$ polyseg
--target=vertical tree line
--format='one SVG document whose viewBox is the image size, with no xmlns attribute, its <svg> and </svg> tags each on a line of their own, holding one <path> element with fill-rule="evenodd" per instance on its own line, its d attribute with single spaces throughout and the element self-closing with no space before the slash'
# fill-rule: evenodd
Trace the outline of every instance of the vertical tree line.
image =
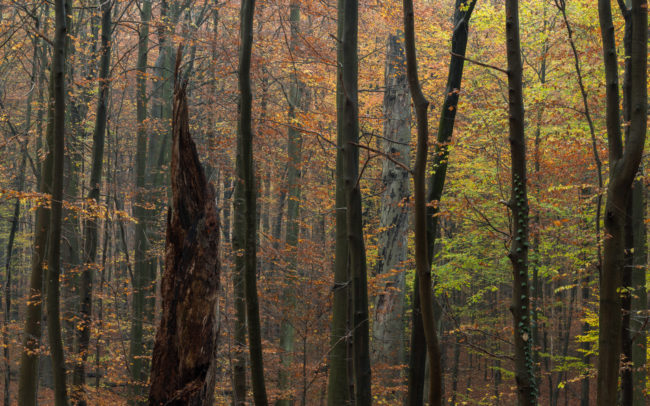
<svg viewBox="0 0 650 406">
<path fill-rule="evenodd" d="M 338 405 L 405 404 L 411 406 L 471 403 L 638 405 L 647 403 L 647 313 L 646 180 L 643 164 L 647 127 L 647 0 L 599 0 L 597 9 L 582 3 L 555 0 L 555 6 L 530 0 L 507 0 L 503 3 L 454 0 L 447 7 L 404 0 L 400 6 L 337 0 L 335 11 L 305 0 L 258 4 L 242 0 L 236 10 L 219 0 L 0 2 L 0 168 L 0 244 L 4 272 L 2 326 L 4 403 L 74 405 L 124 401 L 129 404 Z M 601 40 L 602 54 L 588 44 Z M 431 111 L 439 124 L 430 130 Z"/>
</svg>

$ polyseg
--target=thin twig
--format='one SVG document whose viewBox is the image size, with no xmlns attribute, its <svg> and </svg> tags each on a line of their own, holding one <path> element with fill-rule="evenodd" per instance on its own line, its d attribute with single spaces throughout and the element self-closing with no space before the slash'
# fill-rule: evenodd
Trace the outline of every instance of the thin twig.
<svg viewBox="0 0 650 406">
<path fill-rule="evenodd" d="M 402 163 L 398 161 L 394 158 L 387 154 L 368 146 L 352 142 L 349 142 L 351 145 L 368 150 L 369 151 L 375 153 L 384 157 L 397 165 L 409 173 L 412 174 L 413 172 L 409 167 Z"/>
<path fill-rule="evenodd" d="M 452 56 L 460 58 L 466 61 L 477 65 L 496 70 L 503 73 L 508 74 L 508 71 L 499 67 L 474 60 L 459 54 L 453 52 L 449 52 Z"/>
</svg>

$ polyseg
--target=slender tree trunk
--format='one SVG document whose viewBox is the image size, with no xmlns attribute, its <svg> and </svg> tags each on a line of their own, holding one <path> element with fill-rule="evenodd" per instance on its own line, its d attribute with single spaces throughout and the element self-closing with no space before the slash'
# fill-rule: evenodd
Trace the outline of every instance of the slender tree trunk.
<svg viewBox="0 0 650 406">
<path fill-rule="evenodd" d="M 53 155 L 52 176 L 51 212 L 49 238 L 47 284 L 47 294 L 48 332 L 54 380 L 55 398 L 55 406 L 67 406 L 67 397 L 65 360 L 61 335 L 61 327 L 59 293 L 60 257 L 62 212 L 63 188 L 63 172 L 65 136 L 65 55 L 67 33 L 66 24 L 66 6 L 64 0 L 56 0 L 55 5 L 55 34 L 52 65 L 52 94 L 51 101 L 53 105 L 53 138 L 50 146 Z"/>
<path fill-rule="evenodd" d="M 577 78 L 582 98 L 585 118 L 587 121 L 590 131 L 592 150 L 597 173 L 597 184 L 598 188 L 596 204 L 595 235 L 597 250 L 597 266 L 598 274 L 600 274 L 602 268 L 601 239 L 600 225 L 601 221 L 603 181 L 602 170 L 602 164 L 598 150 L 597 141 L 594 124 L 591 116 L 586 89 L 584 85 L 581 64 L 573 36 L 573 31 L 566 13 L 566 4 L 564 0 L 558 0 L 557 4 L 562 14 L 572 51 Z M 581 406 L 589 406 L 589 376 L 585 373 L 582 383 Z M 588 272 L 582 282 L 582 297 L 584 306 L 589 299 L 590 279 Z M 586 354 L 582 356 L 585 365 L 590 365 L 590 357 L 588 354 L 589 346 L 589 342 L 585 342 L 581 345 Z M 589 323 L 583 323 L 582 334 L 584 335 L 588 333 L 590 328 Z"/>
<path fill-rule="evenodd" d="M 429 402 L 431 406 L 442 406 L 442 373 L 440 361 L 440 352 L 433 305 L 433 300 L 431 270 L 427 239 L 427 219 L 425 195 L 425 183 L 428 143 L 428 109 L 429 103 L 422 92 L 418 77 L 415 38 L 413 0 L 403 0 L 404 18 L 405 46 L 407 66 L 407 75 L 412 99 L 416 114 L 417 130 L 417 148 L 414 175 L 414 191 L 415 207 L 414 211 L 416 276 L 419 285 L 420 307 L 424 335 L 426 340 L 429 366 L 429 384 L 428 388 Z"/>
<path fill-rule="evenodd" d="M 629 18 L 632 24 L 630 70 L 630 111 L 629 134 L 623 147 L 620 118 L 620 105 L 615 35 L 612 20 L 610 0 L 598 0 L 606 79 L 607 112 L 606 117 L 609 149 L 610 177 L 607 193 L 605 213 L 605 223 L 604 256 L 601 283 L 599 326 L 599 349 L 597 401 L 598 406 L 614 405 L 617 400 L 617 389 L 621 344 L 621 330 L 622 322 L 620 289 L 621 285 L 621 274 L 625 265 L 624 249 L 625 245 L 624 230 L 627 204 L 632 184 L 638 170 L 643 153 L 646 135 L 647 117 L 647 2 L 643 0 L 633 0 Z"/>
<path fill-rule="evenodd" d="M 632 337 L 630 332 L 632 288 L 632 270 L 634 266 L 634 242 L 632 199 L 628 198 L 624 229 L 625 251 L 625 264 L 622 270 L 621 281 L 622 288 L 621 293 L 622 324 L 621 331 L 621 349 L 622 363 L 620 383 L 621 406 L 632 406 L 634 390 L 633 385 L 633 372 L 631 367 L 632 355 Z M 623 42 L 625 58 L 622 88 L 623 94 L 623 122 L 629 122 L 631 118 L 631 68 L 630 64 L 631 54 L 631 42 L 632 26 L 629 11 L 626 6 L 622 11 L 625 22 L 625 26 Z M 625 138 L 629 137 L 629 126 L 625 126 L 624 130 Z"/>
<path fill-rule="evenodd" d="M 429 179 L 428 203 L 441 201 L 445 181 L 448 158 L 448 146 L 452 138 L 464 67 L 464 58 L 468 39 L 469 21 L 477 0 L 472 0 L 466 8 L 460 6 L 464 4 L 460 1 L 455 1 L 454 18 L 454 29 L 452 35 L 452 52 L 443 105 L 441 111 L 437 137 L 433 155 L 432 174 Z M 421 314 L 420 281 L 416 277 L 412 303 L 413 308 L 412 315 L 413 321 L 411 337 L 411 352 L 409 364 L 408 392 L 407 401 L 407 406 L 419 406 L 423 404 L 423 393 L 425 369 L 425 358 L 421 355 L 425 350 L 425 340 Z M 427 252 L 430 264 L 433 256 L 435 243 L 437 236 L 438 204 L 429 204 L 426 209 L 427 235 Z"/>
<path fill-rule="evenodd" d="M 44 262 L 47 251 L 47 240 L 50 221 L 50 208 L 40 203 L 35 215 L 34 244 L 31 262 L 31 275 L 29 285 L 29 297 L 27 303 L 24 332 L 19 374 L 18 402 L 19 406 L 35 406 L 38 392 L 38 375 L 42 329 L 41 325 L 43 301 Z M 39 176 L 39 191 L 44 194 L 51 194 L 52 170 L 52 152 L 49 148 L 45 153 Z M 46 138 L 48 142 L 53 136 L 53 115 L 52 104 L 48 103 Z M 41 53 L 41 61 L 44 69 L 46 51 L 43 46 Z M 50 92 L 51 94 L 52 74 L 50 70 Z M 39 121 L 42 117 L 42 112 L 39 110 Z M 50 7 L 46 6 L 45 15 Z M 42 75 L 39 80 L 45 81 Z"/>
<path fill-rule="evenodd" d="M 506 37 L 508 68 L 509 102 L 509 138 L 511 153 L 511 197 L 509 205 L 512 212 L 513 234 L 509 255 L 513 268 L 513 285 L 511 310 L 514 322 L 515 379 L 517 384 L 518 406 L 536 405 L 538 393 L 533 362 L 530 316 L 530 296 L 528 272 L 529 224 L 528 211 L 526 153 L 526 144 L 524 128 L 524 113 L 522 79 L 522 66 L 519 33 L 519 9 L 518 0 L 506 0 Z"/>
<path fill-rule="evenodd" d="M 186 82 L 176 84 L 173 111 L 173 132 L 171 172 L 173 204 L 168 213 L 165 267 L 162 284 L 162 317 L 156 337 L 153 354 L 149 406 L 170 405 L 180 405 L 196 406 L 213 404 L 216 375 L 216 362 L 218 323 L 218 296 L 220 271 L 217 253 L 219 249 L 219 227 L 214 188 L 208 183 L 195 146 L 189 131 L 189 118 L 186 93 Z M 176 77 L 180 78 L 179 67 L 182 53 L 179 48 L 176 65 Z"/>
<path fill-rule="evenodd" d="M 233 381 L 233 400 L 234 406 L 246 405 L 246 312 L 245 289 L 245 258 L 244 254 L 245 246 L 245 201 L 243 181 L 238 174 L 234 191 L 233 205 L 234 209 L 234 217 L 232 245 L 234 269 L 232 278 L 235 314 L 234 328 Z M 238 139 L 237 156 L 237 166 L 241 166 L 241 145 Z M 229 218 L 229 212 L 224 214 L 225 218 Z M 227 243 L 229 238 L 227 233 L 225 239 Z M 230 186 L 229 191 L 234 187 Z"/>
<path fill-rule="evenodd" d="M 147 199 L 146 186 L 147 124 L 147 99 L 146 78 L 148 55 L 149 24 L 151 17 L 151 0 L 143 0 L 141 7 L 141 23 L 139 33 L 136 88 L 137 144 L 135 162 L 136 189 L 133 213 L 136 220 L 135 233 L 135 252 L 134 256 L 135 266 L 132 283 L 133 289 L 131 335 L 129 354 L 129 360 L 132 381 L 129 388 L 129 404 L 133 405 L 141 401 L 143 393 L 143 384 L 146 374 L 142 358 L 143 354 L 143 323 L 145 303 L 145 299 L 150 287 L 146 285 L 147 277 L 151 264 L 148 253 L 149 245 L 147 234 L 147 220 L 148 216 L 146 206 Z"/>
<path fill-rule="evenodd" d="M 20 199 L 16 199 L 14 207 L 10 230 L 7 245 L 5 268 L 6 276 L 4 287 L 5 301 L 3 310 L 4 314 L 3 330 L 2 334 L 3 338 L 3 350 L 5 375 L 4 380 L 4 405 L 9 406 L 10 404 L 11 363 L 10 352 L 9 326 L 11 318 L 11 306 L 12 268 L 11 270 L 13 247 L 17 231 L 20 214 Z M 18 176 L 17 191 L 22 191 L 24 184 L 24 176 L 26 161 L 26 151 L 23 155 L 20 166 L 20 171 Z"/>
<path fill-rule="evenodd" d="M 12 294 L 12 266 L 13 248 L 19 224 L 21 203 L 19 198 L 15 200 L 13 213 L 7 246 L 5 265 L 6 278 L 4 288 L 5 300 L 4 307 L 3 344 L 4 348 L 3 350 L 5 371 L 4 388 L 4 405 L 9 406 L 10 402 L 11 365 L 10 352 L 9 325 L 12 318 L 11 314 Z M 42 72 L 43 67 L 39 60 L 39 54 L 40 40 L 35 38 L 33 42 L 34 50 L 32 65 L 31 82 L 32 86 L 35 86 Z M 23 146 L 23 150 L 18 177 L 16 183 L 16 191 L 21 192 L 24 190 L 26 163 L 28 151 L 27 143 Z M 25 132 L 26 135 L 31 127 L 32 107 L 33 94 L 36 92 L 30 92 L 27 98 Z M 38 28 L 39 24 L 39 19 L 35 20 Z"/>
<path fill-rule="evenodd" d="M 632 226 L 634 245 L 633 267 L 631 281 L 632 291 L 630 332 L 632 336 L 632 352 L 631 356 L 633 375 L 633 386 L 634 390 L 632 402 L 632 406 L 641 406 L 646 405 L 648 401 L 643 390 L 646 380 L 646 373 L 645 368 L 647 359 L 646 318 L 642 316 L 647 313 L 646 271 L 647 263 L 647 240 L 645 223 L 646 213 L 645 186 L 642 178 L 634 181 L 632 196 Z"/>
<path fill-rule="evenodd" d="M 288 291 L 283 292 L 285 315 L 290 315 L 296 306 L 296 291 L 290 287 L 295 285 L 296 278 L 299 274 L 298 267 L 299 217 L 300 213 L 301 185 L 302 137 L 296 126 L 296 110 L 306 110 L 304 96 L 305 86 L 298 77 L 295 66 L 293 66 L 290 76 L 288 119 L 290 125 L 288 131 L 288 144 L 287 148 L 289 159 L 287 171 L 288 177 L 288 189 L 287 220 L 285 241 L 289 252 L 289 268 L 288 273 L 285 277 Z M 291 387 L 291 368 L 293 357 L 295 334 L 295 329 L 291 321 L 284 316 L 280 329 L 280 345 L 281 349 L 280 358 L 279 386 L 281 399 L 276 402 L 276 406 L 290 406 L 293 402 L 293 395 L 288 393 Z M 290 53 L 295 59 L 299 53 L 300 29 L 300 6 L 299 1 L 293 0 L 290 5 L 290 16 L 289 20 L 291 29 L 290 46 Z"/>
<path fill-rule="evenodd" d="M 250 73 L 251 57 L 253 41 L 253 25 L 255 0 L 243 0 L 241 4 L 240 17 L 240 32 L 241 40 L 239 54 L 239 72 L 240 114 L 238 126 L 238 156 L 237 175 L 241 178 L 236 187 L 243 187 L 245 228 L 244 243 L 244 279 L 248 326 L 249 349 L 251 366 L 251 377 L 255 406 L 266 406 L 268 403 L 265 385 L 258 299 L 256 282 L 257 262 L 257 243 L 256 228 L 257 222 L 256 209 L 256 191 L 253 152 L 252 113 L 252 97 Z"/>
<path fill-rule="evenodd" d="M 372 403 L 371 390 L 371 374 L 369 354 L 369 333 L 366 254 L 364 244 L 359 166 L 358 76 L 358 0 L 344 0 L 344 24 L 342 40 L 342 85 L 344 93 L 341 132 L 342 130 L 343 174 L 345 190 L 346 216 L 350 274 L 352 279 L 353 325 L 352 330 L 355 385 L 355 406 L 368 406 Z"/>
<path fill-rule="evenodd" d="M 89 348 L 92 301 L 92 273 L 96 262 L 98 238 L 98 232 L 97 217 L 86 219 L 84 229 L 84 263 L 79 287 L 80 303 L 79 311 L 81 319 L 81 323 L 77 330 L 78 352 L 78 361 L 75 367 L 73 378 L 73 387 L 76 404 L 81 406 L 88 404 L 84 398 L 86 372 L 85 367 Z M 99 73 L 99 94 L 93 140 L 93 154 L 90 181 L 90 191 L 87 198 L 97 205 L 99 200 L 104 153 L 104 139 L 106 130 L 109 83 L 111 20 L 112 1 L 106 1 L 101 5 L 102 17 L 100 72 Z"/>
<path fill-rule="evenodd" d="M 342 70 L 343 52 L 342 41 L 345 15 L 344 10 L 344 0 L 337 0 L 337 62 L 336 98 L 337 120 L 337 136 L 335 210 L 335 243 L 334 276 L 331 335 L 330 339 L 329 370 L 327 393 L 328 406 L 341 406 L 349 404 L 350 400 L 348 365 L 348 323 L 350 287 L 350 282 L 348 262 L 348 248 L 346 214 L 345 187 L 343 179 L 343 133 L 342 129 L 343 117 L 344 94 L 342 82 Z"/>
</svg>

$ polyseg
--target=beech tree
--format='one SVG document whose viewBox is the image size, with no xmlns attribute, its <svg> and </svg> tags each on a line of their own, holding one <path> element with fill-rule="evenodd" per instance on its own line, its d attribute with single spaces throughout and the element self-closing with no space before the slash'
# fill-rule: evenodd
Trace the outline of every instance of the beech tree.
<svg viewBox="0 0 650 406">
<path fill-rule="evenodd" d="M 513 276 L 512 304 L 510 309 L 513 315 L 514 327 L 514 342 L 515 380 L 517 384 L 517 405 L 536 405 L 538 392 L 534 372 L 530 315 L 530 293 L 528 271 L 529 227 L 529 212 L 527 188 L 527 170 L 522 73 L 522 60 L 519 30 L 519 0 L 506 0 L 506 38 L 508 69 L 509 137 L 511 156 L 511 196 L 508 205 L 512 213 L 511 247 L 508 256 L 512 264 Z"/>
<path fill-rule="evenodd" d="M 631 188 L 642 158 L 646 136 L 647 118 L 647 3 L 643 0 L 632 0 L 630 12 L 631 35 L 630 50 L 630 99 L 629 132 L 624 144 L 621 130 L 619 84 L 615 33 L 612 18 L 611 3 L 607 0 L 599 0 L 598 7 L 602 38 L 603 54 L 606 78 L 606 114 L 608 149 L 610 166 L 604 218 L 603 267 L 601 277 L 599 324 L 598 392 L 597 405 L 602 406 L 616 403 L 621 349 L 621 329 L 622 321 L 620 288 L 622 275 L 625 264 L 625 234 L 626 210 L 631 193 Z"/>
<path fill-rule="evenodd" d="M 389 2 L 285 0 L 261 3 L 208 0 L 0 1 L 0 243 L 3 357 L 0 382 L 5 404 L 77 404 L 104 405 L 162 403 L 327 405 L 370 404 L 577 404 L 647 404 L 646 298 L 645 195 L 650 178 L 642 169 L 646 110 L 646 6 L 643 0 L 608 2 L 597 7 L 585 0 L 482 2 L 459 0 L 397 4 Z M 185 48 L 174 117 L 174 61 L 179 43 Z M 60 51 L 61 20 L 65 23 L 63 55 Z M 590 382 L 599 374 L 599 395 Z"/>
</svg>

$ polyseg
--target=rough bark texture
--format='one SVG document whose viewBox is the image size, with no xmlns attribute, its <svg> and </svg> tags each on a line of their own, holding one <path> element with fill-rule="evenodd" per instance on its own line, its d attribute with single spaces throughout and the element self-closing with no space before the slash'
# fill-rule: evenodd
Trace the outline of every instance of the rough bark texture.
<svg viewBox="0 0 650 406">
<path fill-rule="evenodd" d="M 625 240 L 624 231 L 627 204 L 632 184 L 639 167 L 645 142 L 647 121 L 647 2 L 643 0 L 632 0 L 629 19 L 632 26 L 630 56 L 630 112 L 629 133 L 623 146 L 619 107 L 620 103 L 616 44 L 610 0 L 599 0 L 598 4 L 601 29 L 606 80 L 607 111 L 606 115 L 610 169 L 604 220 L 604 253 L 601 286 L 599 324 L 599 349 L 597 399 L 597 406 L 616 405 L 621 347 L 621 330 L 622 322 L 620 288 L 625 258 L 624 254 Z"/>
<path fill-rule="evenodd" d="M 373 343 L 372 350 L 373 362 L 391 365 L 401 365 L 404 361 L 404 313 L 405 277 L 404 264 L 407 258 L 408 214 L 407 201 L 409 197 L 409 171 L 386 158 L 382 168 L 382 179 L 385 187 L 382 197 L 382 205 L 380 215 L 379 258 L 377 272 L 384 279 L 382 291 L 376 296 L 373 318 Z M 411 121 L 410 100 L 406 75 L 403 42 L 403 34 L 398 32 L 389 36 L 387 46 L 385 76 L 383 145 L 382 151 L 408 168 L 410 161 Z M 398 375 L 393 373 L 385 378 L 397 381 Z"/>
<path fill-rule="evenodd" d="M 526 145 L 524 127 L 524 112 L 522 78 L 522 66 L 519 33 L 519 13 L 517 0 L 506 0 L 506 38 L 508 69 L 509 103 L 509 139 L 511 154 L 511 198 L 509 204 L 512 214 L 513 229 L 511 230 L 512 238 L 509 254 L 513 269 L 513 285 L 511 310 L 514 323 L 514 349 L 515 377 L 517 388 L 518 406 L 536 405 L 538 392 L 535 380 L 535 374 L 533 362 L 530 316 L 530 295 L 528 271 L 528 262 L 529 210 L 527 192 Z"/>
<path fill-rule="evenodd" d="M 162 280 L 162 316 L 156 336 L 153 354 L 149 400 L 150 406 L 169 405 L 208 405 L 214 403 L 215 373 L 218 327 L 219 264 L 217 255 L 219 247 L 219 227 L 214 188 L 207 181 L 193 141 L 189 132 L 189 122 L 185 83 L 175 85 L 173 111 L 173 135 L 171 161 L 172 206 L 168 213 L 166 240 L 165 268 Z M 179 49 L 176 68 L 177 76 L 181 53 Z"/>
</svg>

